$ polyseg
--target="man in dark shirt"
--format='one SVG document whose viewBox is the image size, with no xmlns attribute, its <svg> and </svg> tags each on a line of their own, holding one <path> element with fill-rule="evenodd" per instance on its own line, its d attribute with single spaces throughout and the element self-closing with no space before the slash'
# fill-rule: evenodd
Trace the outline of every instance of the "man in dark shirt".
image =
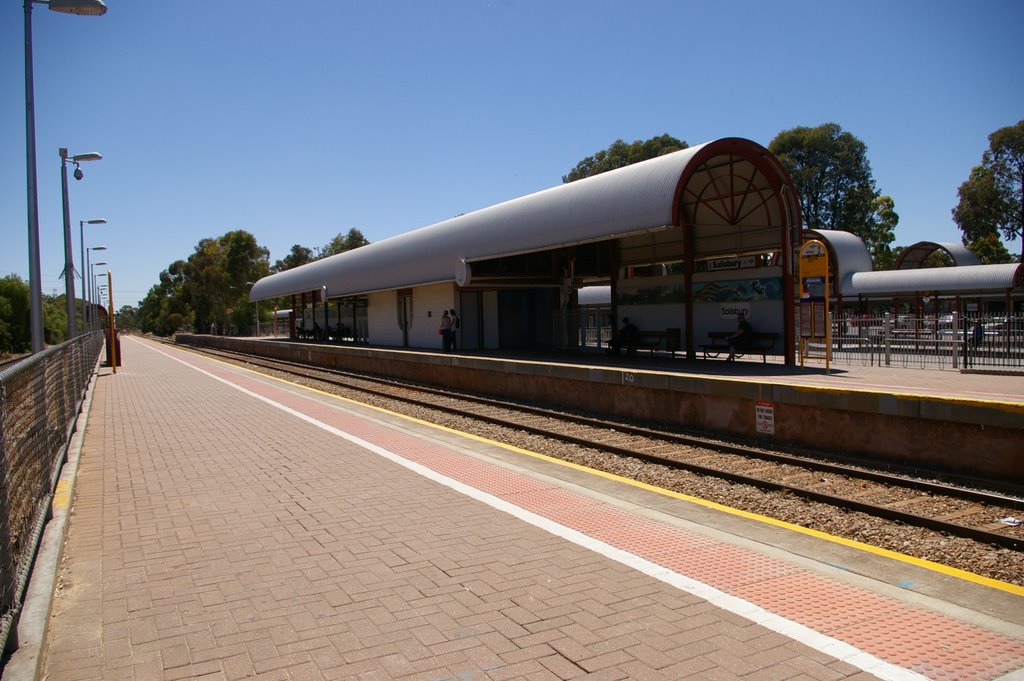
<svg viewBox="0 0 1024 681">
<path fill-rule="evenodd" d="M 627 352 L 635 352 L 635 346 L 639 332 L 637 327 L 631 323 L 628 317 L 623 317 L 623 327 L 616 333 L 610 341 L 606 354 L 613 355 L 618 355 L 623 347 L 627 348 Z"/>
<path fill-rule="evenodd" d="M 726 361 L 733 361 L 737 353 L 741 354 L 750 347 L 754 339 L 754 332 L 750 323 L 746 321 L 745 314 L 740 313 L 737 318 L 737 323 L 738 327 L 736 332 L 727 338 L 731 351 Z"/>
</svg>

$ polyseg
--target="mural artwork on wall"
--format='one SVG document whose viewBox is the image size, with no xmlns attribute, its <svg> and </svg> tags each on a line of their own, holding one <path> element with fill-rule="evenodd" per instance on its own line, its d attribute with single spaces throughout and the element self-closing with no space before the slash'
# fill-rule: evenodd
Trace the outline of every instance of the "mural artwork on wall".
<svg viewBox="0 0 1024 681">
<path fill-rule="evenodd" d="M 750 278 L 752 279 L 700 282 L 694 284 L 694 302 L 769 301 L 781 301 L 783 297 L 782 282 L 781 278 Z"/>
</svg>

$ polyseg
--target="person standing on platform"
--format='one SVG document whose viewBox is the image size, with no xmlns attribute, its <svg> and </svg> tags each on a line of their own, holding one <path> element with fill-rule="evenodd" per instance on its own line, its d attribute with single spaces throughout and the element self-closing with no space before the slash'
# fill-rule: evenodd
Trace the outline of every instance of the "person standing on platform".
<svg viewBox="0 0 1024 681">
<path fill-rule="evenodd" d="M 444 310 L 439 329 L 439 333 L 442 337 L 442 347 L 444 352 L 451 352 L 452 337 L 451 316 L 450 318 L 448 310 Z"/>
<path fill-rule="evenodd" d="M 746 319 L 744 312 L 737 315 L 737 331 L 726 339 L 731 349 L 726 361 L 733 361 L 737 353 L 742 354 L 751 346 L 754 340 L 754 332 L 752 326 Z"/>
<path fill-rule="evenodd" d="M 450 350 L 455 351 L 457 348 L 457 333 L 460 327 L 460 319 L 455 309 L 450 309 Z"/>
</svg>

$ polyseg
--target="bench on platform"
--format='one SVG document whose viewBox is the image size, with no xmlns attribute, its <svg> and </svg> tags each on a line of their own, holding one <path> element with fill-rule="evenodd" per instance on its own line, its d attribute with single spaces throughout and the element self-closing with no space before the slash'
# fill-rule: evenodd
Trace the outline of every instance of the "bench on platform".
<svg viewBox="0 0 1024 681">
<path fill-rule="evenodd" d="M 664 331 L 642 331 L 637 334 L 637 338 L 630 349 L 645 350 L 653 354 L 654 350 L 664 350 L 671 353 L 674 358 L 682 345 L 682 332 L 678 329 L 667 329 Z"/>
<path fill-rule="evenodd" d="M 677 328 L 668 328 L 663 331 L 638 331 L 632 341 L 627 347 L 627 352 L 634 352 L 638 350 L 646 350 L 652 353 L 657 350 L 663 350 L 671 353 L 672 357 L 680 350 L 681 342 L 681 330 Z"/>
<path fill-rule="evenodd" d="M 737 352 L 735 356 L 741 356 L 745 354 L 761 355 L 763 363 L 766 363 L 766 356 L 773 350 L 779 334 L 774 332 L 755 332 L 753 343 L 741 352 Z M 728 353 L 732 351 L 727 339 L 735 332 L 727 331 L 710 331 L 708 335 L 711 342 L 700 346 L 704 354 L 704 358 L 717 357 L 721 353 Z"/>
</svg>

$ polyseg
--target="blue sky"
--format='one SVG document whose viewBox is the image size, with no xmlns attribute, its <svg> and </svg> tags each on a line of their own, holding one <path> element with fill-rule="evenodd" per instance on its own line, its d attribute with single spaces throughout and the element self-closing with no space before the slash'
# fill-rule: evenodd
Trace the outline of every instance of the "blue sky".
<svg viewBox="0 0 1024 681">
<path fill-rule="evenodd" d="M 86 226 L 86 246 L 108 246 L 104 257 L 114 272 L 115 306 L 138 303 L 172 261 L 189 257 L 199 240 L 245 228 L 279 260 L 295 242 L 312 248 L 355 226 L 372 242 L 557 184 L 576 163 L 620 138 L 631 141 L 668 133 L 693 145 L 721 137 L 742 136 L 767 146 L 780 131 L 834 121 L 866 143 L 877 188 L 894 199 L 900 218 L 895 244 L 960 240 L 950 216 L 958 187 L 980 161 L 990 132 L 1023 119 L 1024 3 L 1017 0 L 910 0 L 812 1 L 494 0 L 408 1 L 106 0 L 109 10 L 103 17 L 72 17 L 35 5 L 33 27 L 39 203 L 43 292 L 62 292 L 63 242 L 58 147 L 103 153 L 104 160 L 82 165 L 86 179 L 69 185 L 75 260 L 79 260 L 78 221 L 105 217 L 107 225 Z M 0 273 L 28 278 L 22 2 L 7 1 L 0 17 L 0 137 Z"/>
</svg>

